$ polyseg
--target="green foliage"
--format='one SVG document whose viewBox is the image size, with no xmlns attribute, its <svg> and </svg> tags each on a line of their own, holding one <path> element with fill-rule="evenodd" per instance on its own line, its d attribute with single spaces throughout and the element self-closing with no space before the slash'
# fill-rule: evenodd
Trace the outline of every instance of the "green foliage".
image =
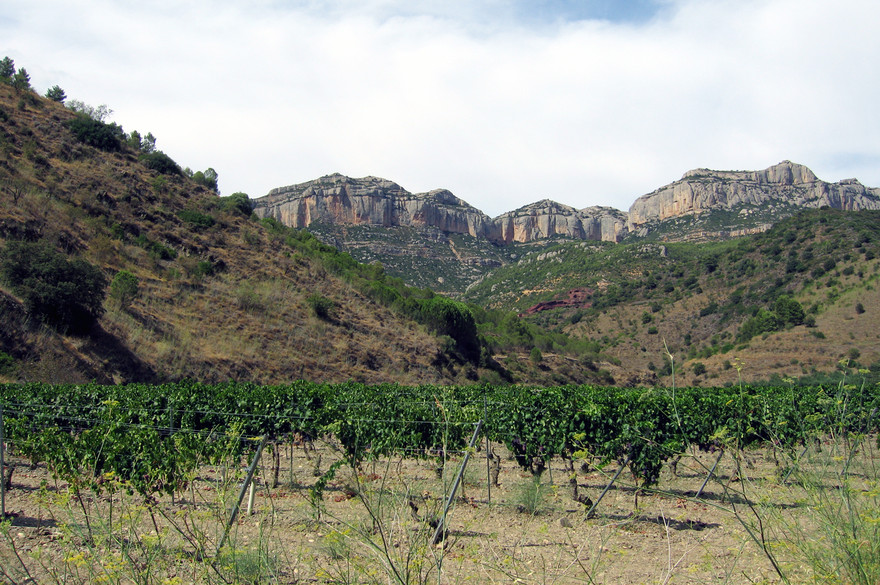
<svg viewBox="0 0 880 585">
<path fill-rule="evenodd" d="M 124 135 L 122 128 L 114 123 L 108 124 L 83 114 L 79 114 L 68 123 L 68 127 L 76 139 L 85 144 L 110 152 L 119 151 L 122 146 Z"/>
<path fill-rule="evenodd" d="M 746 341 L 759 334 L 776 331 L 788 326 L 800 325 L 805 323 L 806 314 L 799 302 L 783 294 L 775 300 L 772 310 L 759 309 L 754 316 L 746 320 L 740 328 L 738 335 L 739 341 Z"/>
<path fill-rule="evenodd" d="M 804 323 L 805 313 L 800 303 L 786 295 L 782 295 L 773 303 L 773 312 L 777 315 L 780 322 L 784 325 L 799 325 Z"/>
<path fill-rule="evenodd" d="M 207 188 L 215 192 L 219 192 L 218 185 L 218 174 L 214 169 L 210 167 L 204 171 L 197 171 L 191 174 L 192 180 L 198 184 Z"/>
<path fill-rule="evenodd" d="M 140 234 L 135 240 L 135 244 L 149 252 L 154 258 L 164 260 L 174 260 L 177 256 L 177 251 L 152 240 L 144 234 Z"/>
<path fill-rule="evenodd" d="M 45 97 L 51 100 L 59 103 L 63 103 L 67 97 L 63 89 L 59 85 L 55 85 L 48 89 L 45 95 Z"/>
<path fill-rule="evenodd" d="M 111 281 L 109 289 L 109 296 L 122 308 L 127 308 L 137 296 L 139 291 L 139 279 L 130 272 L 126 270 L 119 270 Z"/>
<path fill-rule="evenodd" d="M 530 361 L 535 364 L 539 364 L 543 361 L 543 357 L 542 353 L 538 347 L 533 347 L 530 353 Z"/>
<path fill-rule="evenodd" d="M 415 301 L 417 307 L 414 311 L 418 318 L 417 320 L 427 326 L 438 335 L 447 335 L 456 341 L 458 350 L 470 361 L 479 360 L 479 347 L 480 347 L 475 320 L 468 306 L 463 303 L 440 296 L 436 296 L 422 301 Z"/>
<path fill-rule="evenodd" d="M 521 513 L 532 515 L 540 514 L 545 508 L 547 504 L 547 500 L 552 490 L 552 485 L 542 482 L 542 477 L 539 475 L 535 475 L 524 482 L 520 483 L 517 487 L 513 496 L 513 502 L 517 511 Z"/>
<path fill-rule="evenodd" d="M 11 374 L 15 371 L 16 367 L 15 359 L 4 351 L 0 351 L 0 375 L 6 375 Z"/>
<path fill-rule="evenodd" d="M 248 195 L 242 192 L 236 192 L 229 196 L 220 198 L 221 204 L 221 208 L 225 211 L 237 213 L 246 217 L 250 216 L 253 210 L 253 204 Z"/>
<path fill-rule="evenodd" d="M 21 68 L 12 76 L 12 85 L 18 92 L 29 91 L 32 89 L 30 85 L 30 77 L 25 68 Z"/>
<path fill-rule="evenodd" d="M 207 228 L 212 227 L 215 223 L 214 218 L 210 216 L 193 209 L 185 209 L 178 212 L 178 217 L 192 226 L 198 228 Z"/>
<path fill-rule="evenodd" d="M 705 374 L 707 370 L 705 365 L 701 362 L 695 362 L 692 367 L 693 367 L 693 373 L 698 376 Z"/>
<path fill-rule="evenodd" d="M 102 104 L 96 107 L 86 104 L 79 100 L 74 99 L 67 102 L 67 108 L 79 114 L 87 117 L 99 122 L 104 122 L 114 111 L 105 104 Z"/>
<path fill-rule="evenodd" d="M 40 319 L 62 331 L 77 333 L 85 332 L 103 312 L 102 304 L 105 295 L 106 279 L 98 268 L 81 259 L 69 259 L 46 241 L 31 242 L 9 241 L 0 264 L 0 276 L 24 302 L 29 312 Z"/>
<path fill-rule="evenodd" d="M 317 293 L 313 293 L 307 297 L 306 301 L 309 306 L 317 317 L 324 320 L 333 320 L 336 309 L 336 303 L 330 299 L 323 296 Z"/>
<path fill-rule="evenodd" d="M 7 56 L 5 56 L 0 62 L 0 82 L 8 83 L 12 83 L 12 78 L 15 73 L 15 67 L 14 60 Z"/>
<path fill-rule="evenodd" d="M 162 151 L 157 150 L 151 152 L 142 154 L 140 157 L 141 162 L 149 169 L 156 171 L 164 175 L 183 175 L 182 171 L 175 161 Z"/>
</svg>

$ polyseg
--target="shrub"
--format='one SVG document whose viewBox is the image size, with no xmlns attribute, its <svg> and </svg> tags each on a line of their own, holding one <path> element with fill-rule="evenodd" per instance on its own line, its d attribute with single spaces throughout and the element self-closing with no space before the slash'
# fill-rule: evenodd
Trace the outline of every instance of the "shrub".
<svg viewBox="0 0 880 585">
<path fill-rule="evenodd" d="M 236 192 L 229 196 L 221 198 L 221 208 L 225 211 L 236 213 L 249 217 L 253 210 L 253 204 L 248 195 L 242 192 Z"/>
<path fill-rule="evenodd" d="M 864 305 L 860 302 L 858 302 L 855 306 L 855 311 L 857 314 L 861 314 L 865 313 L 865 310 Z"/>
<path fill-rule="evenodd" d="M 701 362 L 695 362 L 693 365 L 693 371 L 695 375 L 699 376 L 705 374 L 707 370 L 705 365 Z"/>
<path fill-rule="evenodd" d="M 14 371 L 16 366 L 14 358 L 6 353 L 0 350 L 0 375 L 10 374 Z"/>
<path fill-rule="evenodd" d="M 106 279 L 98 268 L 81 259 L 70 260 L 45 241 L 31 242 L 9 241 L 0 268 L 0 276 L 24 302 L 28 312 L 63 332 L 79 333 L 87 331 L 103 311 L 102 305 L 105 295 Z"/>
<path fill-rule="evenodd" d="M 320 294 L 315 293 L 306 298 L 307 303 L 312 309 L 315 315 L 319 318 L 325 320 L 330 320 L 332 319 L 336 309 L 336 303 Z"/>
<path fill-rule="evenodd" d="M 148 168 L 156 171 L 161 174 L 170 175 L 182 175 L 182 171 L 175 161 L 161 151 L 156 151 L 140 155 L 141 162 Z"/>
<path fill-rule="evenodd" d="M 207 228 L 213 226 L 215 222 L 214 218 L 195 210 L 185 209 L 178 213 L 179 218 L 197 228 Z"/>
<path fill-rule="evenodd" d="M 538 347 L 533 347 L 530 353 L 530 361 L 535 364 L 539 364 L 543 361 L 543 357 L 542 353 Z"/>
<path fill-rule="evenodd" d="M 480 347 L 476 325 L 473 315 L 467 305 L 444 297 L 436 296 L 429 299 L 419 302 L 416 318 L 436 333 L 440 335 L 448 335 L 456 341 L 458 349 L 467 360 L 479 360 L 479 347 Z"/>
<path fill-rule="evenodd" d="M 121 308 L 127 308 L 137 295 L 139 290 L 139 279 L 127 270 L 119 270 L 110 283 L 109 292 L 110 298 L 117 302 Z"/>
<path fill-rule="evenodd" d="M 68 127 L 76 139 L 85 144 L 110 152 L 120 151 L 125 135 L 121 127 L 114 123 L 108 124 L 84 114 L 79 114 L 68 123 Z"/>
</svg>

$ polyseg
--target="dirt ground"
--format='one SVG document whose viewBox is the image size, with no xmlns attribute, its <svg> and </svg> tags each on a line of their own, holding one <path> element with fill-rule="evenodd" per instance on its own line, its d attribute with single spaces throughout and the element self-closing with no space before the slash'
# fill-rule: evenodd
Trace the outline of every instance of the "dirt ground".
<svg viewBox="0 0 880 585">
<path fill-rule="evenodd" d="M 85 490 L 80 500 L 41 466 L 13 456 L 7 458 L 16 467 L 4 505 L 11 517 L 0 536 L 0 582 L 71 583 L 562 583 L 774 583 L 783 581 L 757 540 L 762 540 L 791 583 L 812 581 L 811 569 L 798 552 L 798 544 L 818 530 L 809 492 L 792 480 L 782 483 L 785 467 L 777 467 L 770 451 L 747 452 L 739 463 L 726 453 L 700 496 L 696 497 L 718 454 L 689 453 L 679 462 L 676 477 L 667 465 L 655 490 L 636 495 L 629 472 L 625 470 L 588 518 L 586 505 L 573 500 L 565 461 L 554 459 L 538 484 L 496 445 L 502 464 L 497 487 L 490 484 L 484 448 L 474 453 L 463 473 L 462 487 L 447 514 L 445 537 L 434 543 L 436 521 L 463 457 L 449 459 L 439 480 L 434 460 L 401 459 L 367 462 L 357 471 L 340 465 L 318 499 L 315 494 L 314 456 L 282 444 L 277 488 L 273 485 L 272 452 L 267 449 L 259 463 L 251 514 L 242 481 L 248 461 L 242 459 L 229 468 L 205 465 L 183 493 L 147 504 L 108 477 L 100 494 Z M 578 492 L 596 501 L 617 469 L 613 463 L 600 470 L 576 467 Z M 877 451 L 873 438 L 859 451 L 859 481 L 875 486 Z M 318 443 L 322 474 L 338 459 L 330 443 Z M 224 527 L 236 500 L 244 492 L 243 507 L 222 546 Z M 838 489 L 831 467 L 821 467 L 823 488 Z M 814 456 L 833 465 L 841 459 L 827 447 Z"/>
</svg>

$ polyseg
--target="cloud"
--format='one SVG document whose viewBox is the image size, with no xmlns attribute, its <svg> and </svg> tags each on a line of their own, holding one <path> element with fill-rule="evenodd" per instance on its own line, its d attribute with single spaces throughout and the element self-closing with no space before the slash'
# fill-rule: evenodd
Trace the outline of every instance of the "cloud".
<svg viewBox="0 0 880 585">
<path fill-rule="evenodd" d="M 272 188 L 339 171 L 352 176 L 379 175 L 415 192 L 444 187 L 493 216 L 546 197 L 577 207 L 606 204 L 626 210 L 635 198 L 677 178 L 693 167 L 760 169 L 788 158 L 807 165 L 826 181 L 856 176 L 868 185 L 880 185 L 880 113 L 880 40 L 870 29 L 880 16 L 880 6 L 869 0 L 701 0 L 556 2 L 515 0 L 404 2 L 400 0 L 264 0 L 246 5 L 234 2 L 12 1 L 0 26 L 0 50 L 27 68 L 40 91 L 57 83 L 72 97 L 94 104 L 109 103 L 123 128 L 155 133 L 160 147 L 186 167 L 217 169 L 224 193 L 242 190 L 258 197 Z"/>
</svg>

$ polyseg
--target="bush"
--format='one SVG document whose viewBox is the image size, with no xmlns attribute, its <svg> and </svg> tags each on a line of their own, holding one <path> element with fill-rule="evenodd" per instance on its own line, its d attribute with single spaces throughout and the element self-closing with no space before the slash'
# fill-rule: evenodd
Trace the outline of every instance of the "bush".
<svg viewBox="0 0 880 585">
<path fill-rule="evenodd" d="M 530 361 L 535 364 L 539 364 L 543 361 L 543 357 L 542 353 L 538 347 L 533 347 L 530 353 Z"/>
<path fill-rule="evenodd" d="M 141 162 L 148 168 L 156 171 L 161 174 L 170 175 L 182 175 L 182 171 L 178 164 L 161 150 L 140 155 Z"/>
<path fill-rule="evenodd" d="M 0 375 L 5 375 L 10 374 L 14 372 L 16 367 L 15 361 L 13 357 L 2 351 L 0 351 Z"/>
<path fill-rule="evenodd" d="M 253 204 L 247 194 L 240 192 L 236 192 L 229 196 L 221 198 L 221 208 L 225 211 L 236 213 L 238 213 L 246 217 L 250 216 L 253 210 Z"/>
<path fill-rule="evenodd" d="M 195 210 L 185 209 L 178 213 L 179 218 L 193 226 L 199 228 L 207 228 L 213 226 L 215 222 L 214 218 Z"/>
<path fill-rule="evenodd" d="M 693 365 L 693 373 L 698 376 L 705 374 L 707 370 L 705 365 L 701 362 L 695 362 Z"/>
<path fill-rule="evenodd" d="M 465 358 L 472 361 L 479 360 L 480 348 L 477 329 L 473 315 L 467 305 L 441 296 L 436 296 L 419 303 L 417 315 L 417 320 L 426 325 L 438 335 L 448 335 L 456 341 L 458 349 Z"/>
<path fill-rule="evenodd" d="M 127 308 L 136 297 L 139 290 L 139 279 L 127 270 L 120 270 L 111 281 L 109 289 L 109 296 L 122 308 Z"/>
<path fill-rule="evenodd" d="M 315 315 L 319 318 L 325 320 L 332 320 L 336 309 L 336 303 L 333 301 L 317 293 L 315 293 L 306 298 L 308 304 L 312 309 Z"/>
<path fill-rule="evenodd" d="M 0 268 L 0 276 L 24 302 L 28 312 L 63 332 L 81 333 L 87 331 L 103 311 L 102 305 L 105 295 L 106 279 L 98 268 L 81 259 L 70 260 L 45 241 L 31 242 L 9 241 Z"/>
<path fill-rule="evenodd" d="M 111 152 L 120 151 L 125 135 L 122 128 L 114 123 L 108 124 L 84 114 L 80 114 L 68 123 L 68 127 L 76 139 L 83 143 L 105 151 Z"/>
</svg>

